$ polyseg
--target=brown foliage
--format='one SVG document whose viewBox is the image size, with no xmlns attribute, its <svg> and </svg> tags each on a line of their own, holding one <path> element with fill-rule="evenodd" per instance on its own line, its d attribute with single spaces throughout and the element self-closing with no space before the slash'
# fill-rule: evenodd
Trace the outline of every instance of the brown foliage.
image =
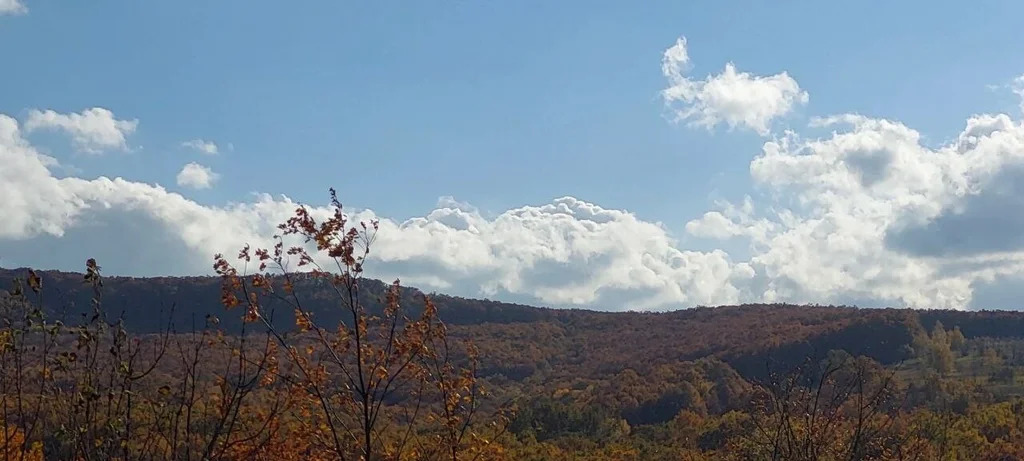
<svg viewBox="0 0 1024 461">
<path fill-rule="evenodd" d="M 501 454 L 489 448 L 488 430 L 500 434 L 503 417 L 497 414 L 491 427 L 473 425 L 482 391 L 475 374 L 476 354 L 471 345 L 466 352 L 468 368 L 456 367 L 444 324 L 437 317 L 436 306 L 424 295 L 419 316 L 409 317 L 401 302 L 401 287 L 397 280 L 391 285 L 380 313 L 372 313 L 363 302 L 361 288 L 363 269 L 378 226 L 376 222 L 350 225 L 332 189 L 333 215 L 319 222 L 303 206 L 297 209 L 294 216 L 278 227 L 282 232 L 272 249 L 241 249 L 238 258 L 246 263 L 257 260 L 258 271 L 245 277 L 219 255 L 214 266 L 223 279 L 223 300 L 228 309 L 240 304 L 246 308 L 245 321 L 261 323 L 285 350 L 286 370 L 282 374 L 302 398 L 303 429 L 315 442 L 311 450 L 345 459 L 467 459 L 492 458 Z M 332 331 L 319 325 L 294 288 L 297 273 L 289 271 L 291 261 L 299 268 L 309 267 L 308 274 L 330 288 L 338 307 L 349 316 Z M 271 315 L 261 301 L 269 296 L 288 305 L 294 314 L 297 332 L 281 332 L 268 319 Z M 285 237 L 301 237 L 302 245 L 285 248 Z M 322 266 L 321 262 L 331 264 L 331 271 Z"/>
<path fill-rule="evenodd" d="M 502 449 L 491 441 L 504 431 L 504 414 L 480 416 L 480 400 L 486 394 L 476 377 L 477 355 L 472 345 L 454 348 L 431 300 L 424 296 L 417 316 L 407 316 L 397 280 L 388 290 L 382 312 L 372 312 L 362 303 L 361 276 L 376 224 L 350 227 L 332 190 L 333 216 L 319 223 L 302 207 L 283 225 L 274 249 L 243 249 L 238 257 L 247 263 L 256 258 L 260 269 L 252 274 L 240 273 L 219 254 L 214 267 L 222 279 L 221 302 L 230 313 L 243 309 L 241 330 L 226 335 L 217 316 L 207 315 L 205 327 L 179 334 L 170 319 L 157 334 L 131 334 L 119 318 L 109 318 L 103 302 L 104 283 L 98 263 L 89 258 L 83 280 L 92 291 L 89 308 L 73 326 L 48 319 L 43 307 L 43 276 L 34 270 L 0 298 L 0 418 L 4 428 L 3 453 L 5 459 L 41 459 L 42 455 L 62 459 L 247 459 L 457 460 L 502 458 Z M 313 269 L 308 274 L 325 282 L 334 294 L 335 307 L 347 313 L 349 320 L 327 329 L 305 308 L 295 280 L 306 275 L 287 270 L 290 258 Z M 266 319 L 274 315 L 262 303 L 270 297 L 287 303 L 295 317 L 296 331 L 282 331 Z M 284 249 L 284 238 L 300 236 L 316 250 L 311 255 L 301 246 Z M 335 264 L 331 272 L 319 266 L 316 253 Z"/>
</svg>

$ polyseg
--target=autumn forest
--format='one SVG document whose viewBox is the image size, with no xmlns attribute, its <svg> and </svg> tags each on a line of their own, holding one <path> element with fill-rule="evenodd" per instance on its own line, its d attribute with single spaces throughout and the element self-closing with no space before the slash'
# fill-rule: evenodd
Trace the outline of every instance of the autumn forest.
<svg viewBox="0 0 1024 461">
<path fill-rule="evenodd" d="M 364 277 L 364 264 L 370 267 L 376 224 L 351 222 L 333 196 L 334 214 L 314 217 L 303 207 L 279 227 L 273 248 L 243 248 L 236 254 L 210 256 L 217 277 L 136 278 L 103 276 L 102 261 L 84 260 L 81 274 L 16 268 L 0 270 L 0 393 L 3 459 L 438 460 L 1001 460 L 1024 459 L 1024 313 L 992 311 L 869 309 L 841 306 L 753 305 L 706 307 L 656 313 L 559 310 L 448 296 Z"/>
</svg>

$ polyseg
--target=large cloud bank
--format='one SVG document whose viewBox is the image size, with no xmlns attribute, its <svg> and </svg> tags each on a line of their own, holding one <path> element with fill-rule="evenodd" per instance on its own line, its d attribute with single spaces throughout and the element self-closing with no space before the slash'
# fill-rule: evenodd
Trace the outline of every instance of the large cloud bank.
<svg viewBox="0 0 1024 461">
<path fill-rule="evenodd" d="M 686 118 L 711 127 L 721 121 L 771 135 L 750 162 L 750 178 L 768 198 L 723 204 L 686 224 L 685 232 L 706 239 L 739 242 L 750 249 L 740 260 L 719 249 L 685 249 L 661 223 L 646 221 L 625 210 L 607 209 L 571 196 L 486 217 L 471 206 L 446 197 L 423 216 L 399 222 L 366 210 L 352 210 L 356 220 L 380 219 L 381 228 L 373 255 L 372 274 L 450 293 L 567 307 L 576 306 L 614 310 L 675 308 L 702 305 L 766 301 L 851 303 L 929 308 L 961 308 L 970 305 L 978 284 L 1024 277 L 1024 133 L 1022 121 L 1006 113 L 971 116 L 954 140 L 938 147 L 923 145 L 920 133 L 897 121 L 845 114 L 815 119 L 806 130 L 770 134 L 768 121 L 808 98 L 788 76 L 755 77 L 729 70 L 704 82 L 688 81 L 676 67 L 686 61 L 684 41 L 667 50 L 664 66 L 671 86 L 693 85 L 678 96 L 695 104 Z M 117 178 L 56 177 L 59 161 L 41 152 L 26 138 L 32 131 L 50 127 L 68 132 L 77 150 L 122 149 L 138 122 L 118 119 L 109 110 L 93 108 L 76 115 L 33 111 L 24 122 L 0 113 L 0 266 L 21 262 L 63 267 L 99 252 L 108 269 L 131 274 L 208 273 L 213 253 L 233 254 L 241 244 L 267 245 L 276 224 L 288 218 L 297 204 L 286 196 L 256 195 L 252 200 L 221 206 L 207 206 L 156 185 Z M 718 78 L 746 80 L 754 94 L 773 86 L 775 103 L 733 97 L 726 110 L 714 107 L 718 99 L 702 96 Z M 213 175 L 197 179 L 189 175 L 192 187 L 214 187 Z M 754 105 L 753 116 L 741 116 L 732 106 Z"/>
</svg>

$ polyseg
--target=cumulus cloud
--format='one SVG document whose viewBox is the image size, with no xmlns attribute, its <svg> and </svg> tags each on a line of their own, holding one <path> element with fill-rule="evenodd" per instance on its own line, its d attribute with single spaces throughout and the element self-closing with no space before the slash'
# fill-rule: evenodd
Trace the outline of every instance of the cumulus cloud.
<svg viewBox="0 0 1024 461">
<path fill-rule="evenodd" d="M 750 169 L 753 180 L 777 199 L 760 213 L 751 207 L 727 207 L 721 212 L 711 212 L 686 226 L 691 234 L 723 238 L 741 235 L 749 240 L 753 255 L 749 261 L 762 285 L 751 287 L 753 299 L 814 302 L 855 300 L 915 307 L 962 308 L 970 304 L 975 286 L 1024 268 L 1023 220 L 1015 218 L 1024 206 L 1018 185 L 1024 176 L 1024 126 L 1004 114 L 972 116 L 956 139 L 938 148 L 925 147 L 918 132 L 896 121 L 847 114 L 814 120 L 811 125 L 835 129 L 828 137 L 806 139 L 792 132 L 764 144 L 761 154 L 752 161 Z"/>
<path fill-rule="evenodd" d="M 385 263 L 404 261 L 437 261 L 423 273 L 446 273 L 460 284 L 471 280 L 483 295 L 507 294 L 535 296 L 541 302 L 556 305 L 596 305 L 609 307 L 612 299 L 618 300 L 618 308 L 647 308 L 674 305 L 706 304 L 722 300 L 738 301 L 740 296 L 730 281 L 747 275 L 734 272 L 732 263 L 723 251 L 699 252 L 680 250 L 662 225 L 641 220 L 627 211 L 606 209 L 571 197 L 563 197 L 543 206 L 527 206 L 506 211 L 493 219 L 485 219 L 476 212 L 453 208 L 439 208 L 426 216 L 382 227 L 380 260 Z"/>
<path fill-rule="evenodd" d="M 662 224 L 644 220 L 625 210 L 608 209 L 571 196 L 486 216 L 470 205 L 443 196 L 433 211 L 400 222 L 367 210 L 349 209 L 353 220 L 380 219 L 380 231 L 370 266 L 371 275 L 465 296 L 477 296 L 563 307 L 580 306 L 607 309 L 654 309 L 760 301 L 859 303 L 869 305 L 962 308 L 971 304 L 978 286 L 991 293 L 993 282 L 1024 278 L 1024 221 L 1014 217 L 1024 208 L 1018 184 L 1024 183 L 1024 125 L 1006 114 L 973 116 L 948 144 L 936 147 L 922 144 L 920 132 L 896 121 L 847 114 L 815 119 L 812 125 L 832 132 L 813 138 L 790 131 L 765 142 L 750 166 L 751 178 L 765 197 L 722 203 L 686 225 L 688 234 L 749 244 L 749 253 L 740 260 L 721 250 L 700 251 L 684 248 Z M 123 256 L 104 265 L 122 273 L 161 273 L 151 266 L 164 255 L 163 270 L 207 274 L 212 253 L 232 254 L 242 244 L 269 245 L 276 224 L 288 218 L 298 204 L 287 197 L 261 194 L 248 201 L 209 207 L 154 185 L 124 179 L 57 177 L 51 173 L 62 166 L 26 141 L 15 118 L 0 116 L 0 193 L 6 200 L 0 211 L 0 249 L 9 257 L 32 258 L 17 251 L 67 236 L 88 240 L 89 229 L 140 227 L 137 257 Z M 199 164 L 189 164 L 178 181 L 198 188 L 216 181 L 216 174 Z M 77 268 L 83 254 L 60 267 Z M 140 249 L 173 248 L 158 255 Z M 313 213 L 323 215 L 330 210 L 313 206 Z"/>
<path fill-rule="evenodd" d="M 219 149 L 216 143 L 200 139 L 195 139 L 186 141 L 181 144 L 182 146 L 205 154 L 214 155 L 218 153 Z"/>
<path fill-rule="evenodd" d="M 682 37 L 663 53 L 662 72 L 670 85 L 661 92 L 665 104 L 672 110 L 676 121 L 688 121 L 690 125 L 711 128 L 723 122 L 731 129 L 741 127 L 753 130 L 762 135 L 769 134 L 771 121 L 788 113 L 797 105 L 808 103 L 808 92 L 802 90 L 796 81 L 785 72 L 769 76 L 760 76 L 738 71 L 733 63 L 727 63 L 722 73 L 708 76 L 703 80 L 694 80 L 686 75 L 690 62 L 686 38 Z"/>
<path fill-rule="evenodd" d="M 50 110 L 42 111 L 33 109 L 29 113 L 24 125 L 25 132 L 30 132 L 43 129 L 62 131 L 71 136 L 72 142 L 78 151 L 94 154 L 113 149 L 128 150 L 126 137 L 136 131 L 138 120 L 118 120 L 110 110 L 99 107 L 94 107 L 78 113 L 63 114 Z"/>
<path fill-rule="evenodd" d="M 351 210 L 353 220 L 380 219 L 380 230 L 371 266 L 375 275 L 386 278 L 399 277 L 408 283 L 469 296 L 487 296 L 558 306 L 588 306 L 612 309 L 669 307 L 739 301 L 742 295 L 734 286 L 753 276 L 745 266 L 733 263 L 723 251 L 701 252 L 682 250 L 662 225 L 642 220 L 627 211 L 606 209 L 568 196 L 544 205 L 515 208 L 488 219 L 470 206 L 445 197 L 430 214 L 398 222 L 365 210 Z M 287 220 L 298 204 L 288 198 L 259 195 L 252 201 L 219 207 L 205 206 L 157 186 L 123 179 L 55 178 L 48 169 L 55 164 L 20 137 L 16 120 L 6 116 L 0 120 L 0 161 L 14 168 L 3 168 L 1 186 L 9 201 L 0 211 L 0 243 L 23 245 L 26 240 L 59 237 L 87 226 L 101 226 L 93 220 L 130 216 L 135 220 L 149 220 L 160 232 L 138 233 L 140 240 L 155 235 L 179 239 L 188 252 L 173 252 L 166 257 L 182 260 L 170 265 L 207 273 L 211 254 L 220 252 L 231 254 L 243 243 L 269 245 L 277 223 Z M 129 267 L 127 273 L 149 272 L 143 268 Z M 125 262 L 109 261 L 106 267 L 117 267 Z M 329 210 L 314 207 L 314 213 L 325 214 Z"/>
<path fill-rule="evenodd" d="M 5 15 L 14 15 L 27 13 L 27 8 L 18 0 L 0 0 L 0 16 Z"/>
<path fill-rule="evenodd" d="M 788 130 L 764 142 L 748 168 L 757 192 L 738 203 L 722 202 L 684 226 L 688 235 L 748 245 L 742 260 L 722 250 L 699 251 L 683 247 L 662 224 L 645 220 L 625 210 L 608 209 L 570 196 L 544 204 L 521 206 L 490 217 L 451 197 L 442 197 L 433 211 L 400 222 L 369 210 L 348 209 L 353 220 L 380 220 L 380 230 L 369 267 L 370 275 L 464 296 L 480 296 L 560 307 L 579 306 L 606 309 L 659 309 L 743 302 L 816 302 L 960 309 L 975 303 L 980 289 L 983 301 L 1005 298 L 999 284 L 1024 280 L 1024 168 L 1024 122 L 1007 114 L 978 114 L 967 119 L 961 132 L 941 146 L 925 145 L 919 132 L 898 121 L 852 114 L 812 118 L 810 135 Z M 0 114 L 0 227 L 0 251 L 33 265 L 39 258 L 26 250 L 69 236 L 89 241 L 90 229 L 138 229 L 137 251 L 108 250 L 113 260 L 103 265 L 123 274 L 154 274 L 154 260 L 180 273 L 208 273 L 211 254 L 233 254 L 241 245 L 268 246 L 277 224 L 289 218 L 299 204 L 287 197 L 260 194 L 248 201 L 218 206 L 206 206 L 155 185 L 118 178 L 55 177 L 61 163 L 37 150 L 22 134 L 44 126 L 57 126 L 77 136 L 70 119 L 84 114 L 30 116 L 22 129 L 14 118 Z M 729 119 L 727 105 L 708 105 L 717 98 L 692 96 L 690 122 L 713 125 L 721 122 L 767 132 L 772 116 Z M 666 53 L 663 68 L 667 76 L 678 76 L 679 98 L 705 93 L 710 82 L 730 72 L 696 83 L 681 76 L 689 61 L 684 38 Z M 201 164 L 189 163 L 178 175 L 178 185 L 195 188 L 210 187 L 219 176 Z M 111 138 L 87 138 L 79 144 L 125 145 Z M 58 259 L 46 261 L 63 268 L 78 268 L 82 254 L 65 264 Z M 799 102 L 801 91 L 794 84 L 789 94 Z M 313 206 L 313 215 L 327 215 L 329 209 Z M 776 78 L 744 76 L 751 81 Z M 52 252 L 59 259 L 72 253 Z"/>
<path fill-rule="evenodd" d="M 41 233 L 60 235 L 76 210 L 80 208 L 82 203 L 61 187 L 58 180 L 52 176 L 50 169 L 58 165 L 57 161 L 36 151 L 22 136 L 17 121 L 9 116 L 0 114 L 0 166 L 0 197 L 3 197 L 4 206 L 0 207 L 0 238 L 24 238 Z"/>
<path fill-rule="evenodd" d="M 191 161 L 183 167 L 176 177 L 177 185 L 195 189 L 203 189 L 210 188 L 219 178 L 219 174 L 215 173 L 210 168 Z"/>
</svg>

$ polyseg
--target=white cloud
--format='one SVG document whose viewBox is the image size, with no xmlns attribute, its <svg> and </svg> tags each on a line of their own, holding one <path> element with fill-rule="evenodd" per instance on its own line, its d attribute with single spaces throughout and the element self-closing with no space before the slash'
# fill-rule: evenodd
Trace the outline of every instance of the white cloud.
<svg viewBox="0 0 1024 461">
<path fill-rule="evenodd" d="M 35 109 L 30 111 L 24 126 L 26 133 L 42 129 L 50 129 L 63 131 L 72 137 L 73 144 L 77 150 L 88 153 L 99 153 L 105 150 L 118 149 L 127 151 L 126 137 L 134 132 L 138 124 L 138 120 L 118 120 L 110 110 L 99 107 L 94 107 L 78 113 L 61 114 L 52 110 L 41 111 Z"/>
<path fill-rule="evenodd" d="M 733 63 L 727 63 L 722 73 L 708 76 L 703 80 L 694 80 L 686 76 L 690 61 L 685 37 L 680 37 L 675 44 L 664 52 L 662 62 L 662 72 L 670 86 L 661 92 L 666 105 L 671 108 L 677 121 L 688 121 L 690 125 L 711 128 L 723 122 L 730 128 L 745 127 L 767 136 L 772 120 L 788 113 L 797 105 L 807 103 L 809 97 L 806 91 L 801 90 L 797 82 L 785 72 L 770 76 L 758 76 L 738 71 Z"/>
<path fill-rule="evenodd" d="M 772 222 L 754 219 L 751 215 L 754 211 L 754 202 L 748 195 L 741 205 L 737 206 L 727 202 L 721 202 L 717 204 L 720 210 L 707 212 L 700 218 L 691 221 L 686 224 L 685 229 L 689 234 L 699 237 L 723 240 L 736 237 L 742 237 L 762 239 L 769 233 L 774 231 L 777 226 Z"/>
<path fill-rule="evenodd" d="M 700 252 L 681 250 L 661 224 L 644 221 L 625 211 L 607 209 L 566 196 L 547 205 L 518 207 L 487 219 L 472 207 L 447 197 L 440 200 L 437 209 L 423 216 L 399 222 L 362 210 L 351 211 L 354 220 L 380 219 L 380 230 L 371 266 L 374 275 L 386 278 L 401 277 L 404 282 L 470 296 L 488 296 L 560 306 L 585 305 L 612 309 L 653 308 L 740 301 L 741 294 L 734 285 L 753 276 L 747 266 L 734 264 L 723 251 Z M 6 206 L 0 209 L 0 242 L 15 242 L 45 235 L 60 236 L 97 216 L 145 216 L 163 232 L 139 233 L 140 240 L 160 233 L 180 240 L 190 252 L 169 252 L 167 259 L 180 258 L 197 272 L 207 272 L 211 255 L 220 252 L 232 255 L 242 244 L 269 245 L 276 225 L 291 216 L 297 204 L 288 198 L 259 195 L 254 201 L 218 207 L 204 206 L 158 186 L 121 179 L 55 178 L 47 169 L 54 165 L 18 135 L 16 120 L 6 117 L 0 119 L 0 160 L 16 167 L 0 171 L 0 191 L 11 194 Z M 121 261 L 107 261 L 107 267 L 130 265 L 131 257 Z M 326 208 L 314 208 L 314 213 L 325 215 Z M 196 164 L 193 171 L 206 171 Z"/>
<path fill-rule="evenodd" d="M 11 15 L 24 14 L 28 12 L 28 9 L 18 0 L 0 0 L 0 15 Z"/>
<path fill-rule="evenodd" d="M 377 256 L 383 263 L 397 264 L 396 271 L 409 271 L 411 267 L 422 266 L 421 271 L 413 271 L 413 277 L 440 274 L 459 288 L 471 286 L 482 295 L 508 294 L 534 297 L 541 302 L 560 306 L 587 305 L 620 308 L 650 308 L 739 301 L 739 294 L 732 284 L 734 278 L 745 278 L 746 274 L 733 272 L 733 265 L 724 251 L 698 252 L 681 250 L 661 224 L 644 221 L 625 211 L 607 209 L 570 197 L 563 197 L 547 205 L 523 207 L 506 211 L 493 219 L 485 219 L 476 212 L 453 207 L 438 208 L 426 216 L 399 223 L 383 220 Z"/>
<path fill-rule="evenodd" d="M 961 134 L 951 143 L 934 149 L 923 146 L 918 132 L 898 122 L 849 114 L 814 120 L 811 125 L 839 128 L 828 137 L 807 140 L 792 132 L 765 143 L 761 154 L 751 162 L 752 179 L 777 197 L 772 210 L 756 218 L 755 210 L 712 212 L 688 224 L 687 230 L 696 235 L 726 238 L 742 234 L 749 239 L 753 255 L 749 262 L 761 279 L 761 286 L 751 286 L 753 299 L 805 302 L 862 302 L 920 307 L 965 308 L 971 301 L 975 285 L 1002 274 L 1024 275 L 1024 240 L 1014 237 L 1024 231 L 1024 220 L 1013 220 L 1024 205 L 1008 187 L 1019 182 L 1024 161 L 1024 126 L 1004 114 L 971 116 Z M 979 257 L 991 262 L 994 256 L 1003 262 L 978 264 Z"/>
<path fill-rule="evenodd" d="M 398 222 L 383 217 L 373 265 L 381 277 L 401 276 L 408 283 L 424 283 L 468 295 L 489 295 L 514 298 L 562 306 L 575 305 L 646 308 L 740 300 L 730 280 L 747 278 L 750 274 L 737 269 L 720 250 L 706 253 L 679 250 L 662 225 L 641 220 L 628 212 L 606 209 L 567 196 L 544 206 L 528 206 L 507 211 L 489 220 L 471 207 L 448 198 L 440 200 L 439 207 L 425 216 Z M 254 202 L 209 208 L 153 185 L 119 179 L 54 178 L 47 169 L 51 162 L 18 136 L 16 121 L 5 117 L 4 143 L 0 147 L 1 160 L 20 166 L 17 172 L 5 168 L 2 186 L 13 191 L 43 191 L 39 194 L 14 194 L 16 201 L 0 210 L 0 240 L 25 239 L 42 234 L 59 235 L 81 224 L 81 218 L 109 209 L 119 213 L 142 212 L 182 241 L 194 253 L 182 256 L 197 262 L 194 267 L 207 267 L 210 255 L 217 252 L 231 253 L 243 243 L 267 244 L 276 224 L 288 218 L 297 205 L 288 198 L 260 195 Z M 355 219 L 380 218 L 371 211 L 355 211 Z M 196 164 L 192 171 L 206 171 Z"/>
<path fill-rule="evenodd" d="M 82 205 L 81 201 L 60 186 L 60 181 L 52 176 L 49 169 L 58 165 L 55 160 L 38 152 L 22 137 L 16 120 L 0 113 L 0 189 L 0 195 L 3 199 L 3 205 L 0 209 L 0 238 L 24 238 L 41 233 L 61 235 Z"/>
<path fill-rule="evenodd" d="M 197 189 L 203 189 L 210 188 L 219 178 L 219 174 L 215 173 L 211 168 L 192 162 L 185 165 L 175 178 L 179 186 Z"/>
<path fill-rule="evenodd" d="M 744 230 L 741 226 L 729 219 L 722 213 L 718 211 L 711 211 L 706 213 L 699 219 L 691 221 L 686 224 L 686 231 L 694 236 L 721 239 L 725 239 L 744 234 Z"/>
<path fill-rule="evenodd" d="M 211 155 L 218 154 L 219 150 L 217 144 L 211 141 L 207 141 L 200 139 L 194 139 L 192 140 L 186 141 L 181 144 L 184 147 L 192 149 L 199 152 Z"/>
<path fill-rule="evenodd" d="M 1019 107 L 1022 113 L 1024 113 L 1024 74 L 1023 74 L 1014 79 L 1011 85 L 1011 89 L 1020 99 Z"/>
<path fill-rule="evenodd" d="M 627 211 L 608 209 L 568 196 L 543 205 L 517 207 L 488 218 L 470 205 L 442 196 L 434 211 L 400 222 L 365 210 L 348 210 L 355 220 L 380 219 L 380 232 L 371 258 L 370 275 L 464 296 L 480 296 L 558 306 L 584 306 L 608 309 L 655 309 L 743 302 L 822 302 L 960 309 L 971 304 L 980 285 L 1024 279 L 1024 122 L 1007 114 L 979 114 L 968 118 L 962 131 L 944 146 L 925 146 L 919 132 L 897 121 L 849 113 L 811 119 L 813 132 L 832 131 L 817 138 L 789 130 L 766 141 L 748 167 L 759 198 L 745 197 L 742 203 L 723 202 L 686 225 L 687 234 L 749 245 L 742 260 L 720 250 L 696 251 L 682 247 L 661 223 L 646 221 Z M 208 271 L 213 253 L 233 254 L 241 245 L 267 246 L 277 224 L 289 218 L 298 204 L 286 197 L 261 194 L 251 201 L 208 207 L 158 186 L 124 179 L 55 177 L 58 161 L 42 154 L 24 138 L 16 120 L 0 113 L 0 197 L 0 250 L 33 239 L 62 236 L 85 227 L 90 219 L 145 220 L 156 232 L 137 232 L 139 240 L 158 235 L 175 240 L 184 251 L 163 250 L 191 273 Z M 770 120 L 807 97 L 793 82 L 784 111 L 768 103 L 748 116 L 708 95 L 719 92 L 711 81 L 730 82 L 729 71 L 698 83 L 681 76 L 689 61 L 684 38 L 664 54 L 663 69 L 681 101 L 690 101 L 690 123 L 741 125 L 766 134 Z M 124 145 L 124 139 L 98 141 L 71 127 L 88 124 L 69 115 L 39 113 L 25 121 L 25 131 L 51 125 L 71 132 L 79 145 Z M 210 187 L 219 176 L 202 165 L 190 163 L 178 174 L 178 185 L 196 188 Z M 751 82 L 784 82 L 788 76 L 754 77 L 733 72 L 735 79 Z M 129 273 L 139 270 L 128 257 L 106 263 Z M 139 244 L 146 248 L 167 248 L 156 240 Z M 313 214 L 326 215 L 330 210 L 314 207 Z"/>
<path fill-rule="evenodd" d="M 750 197 L 737 204 L 723 203 L 686 226 L 688 233 L 709 238 L 736 239 L 749 243 L 749 255 L 739 260 L 721 250 L 696 251 L 682 247 L 661 224 L 567 196 L 539 206 L 522 206 L 488 217 L 469 205 L 444 196 L 433 211 L 401 222 L 364 210 L 349 210 L 355 220 L 380 219 L 381 227 L 370 267 L 371 275 L 465 296 L 479 296 L 557 306 L 584 306 L 608 309 L 663 309 L 705 304 L 767 301 L 860 303 L 870 305 L 961 308 L 971 303 L 977 285 L 1006 277 L 1024 278 L 1024 231 L 1024 220 L 1008 219 L 1024 208 L 1013 184 L 1024 183 L 1024 125 L 1003 114 L 972 116 L 958 137 L 938 148 L 922 146 L 920 133 L 898 122 L 847 114 L 814 120 L 816 126 L 836 130 L 822 138 L 806 138 L 792 131 L 766 142 L 750 167 L 752 179 L 770 198 L 757 203 Z M 144 220 L 155 232 L 138 232 L 141 248 L 164 248 L 153 234 L 176 240 L 185 251 L 167 250 L 166 258 L 191 273 L 208 273 L 211 254 L 233 254 L 242 244 L 267 245 L 276 225 L 288 218 L 298 204 L 284 196 L 257 195 L 252 201 L 209 207 L 155 185 L 121 179 L 57 178 L 51 173 L 61 166 L 23 139 L 16 120 L 0 114 L 0 195 L 6 199 L 0 210 L 0 245 L 24 246 L 26 240 L 76 234 L 95 219 Z M 211 184 L 217 175 L 198 164 L 181 170 L 193 188 Z M 104 264 L 128 273 L 154 270 L 132 266 L 134 259 L 126 256 Z"/>
</svg>

